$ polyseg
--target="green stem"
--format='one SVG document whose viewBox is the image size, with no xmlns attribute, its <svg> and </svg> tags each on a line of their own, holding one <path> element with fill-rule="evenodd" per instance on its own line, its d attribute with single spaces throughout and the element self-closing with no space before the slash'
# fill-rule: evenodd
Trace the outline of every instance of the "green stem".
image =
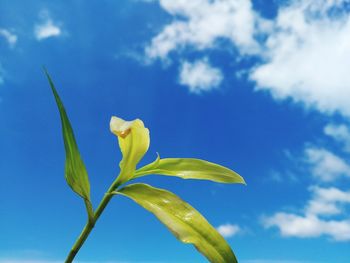
<svg viewBox="0 0 350 263">
<path fill-rule="evenodd" d="M 96 210 L 93 216 L 93 220 L 89 219 L 85 226 L 80 235 L 74 244 L 67 257 L 65 261 L 65 263 L 72 263 L 76 255 L 88 237 L 90 233 L 94 227 L 95 224 L 113 196 L 112 192 L 116 190 L 119 186 L 119 182 L 116 180 L 110 187 L 107 192 L 104 196 Z"/>
</svg>

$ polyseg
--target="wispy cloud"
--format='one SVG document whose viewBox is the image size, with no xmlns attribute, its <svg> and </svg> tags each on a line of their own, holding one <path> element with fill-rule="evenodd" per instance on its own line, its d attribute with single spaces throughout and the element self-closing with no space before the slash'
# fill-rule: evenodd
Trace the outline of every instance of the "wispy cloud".
<svg viewBox="0 0 350 263">
<path fill-rule="evenodd" d="M 4 82 L 4 73 L 5 75 L 4 70 L 1 63 L 0 64 L 0 84 L 1 86 Z"/>
<path fill-rule="evenodd" d="M 8 44 L 10 48 L 12 48 L 16 45 L 18 37 L 11 31 L 7 29 L 1 28 L 0 29 L 0 41 L 2 37 Z M 0 64 L 0 85 L 4 84 L 5 72 L 5 71 L 1 63 Z M 0 97 L 0 104 L 2 100 Z"/>
<path fill-rule="evenodd" d="M 37 23 L 34 28 L 34 34 L 37 40 L 40 41 L 48 38 L 57 37 L 61 35 L 62 34 L 62 30 L 58 23 L 53 21 L 48 10 L 45 9 L 41 11 L 39 15 L 41 22 Z"/>
<path fill-rule="evenodd" d="M 202 59 L 204 60 L 199 60 L 192 63 L 187 61 L 183 62 L 180 69 L 179 80 L 179 84 L 185 85 L 189 87 L 190 92 L 195 93 L 199 93 L 217 88 L 221 84 L 223 77 L 221 72 L 218 68 L 212 67 L 206 59 Z"/>
<path fill-rule="evenodd" d="M 350 166 L 345 160 L 328 150 L 323 148 L 311 147 L 305 148 L 306 161 L 311 167 L 312 175 L 322 181 L 326 182 L 330 182 L 338 179 L 343 176 L 350 177 Z"/>
<path fill-rule="evenodd" d="M 16 35 L 10 31 L 6 29 L 2 28 L 0 28 L 0 36 L 2 36 L 8 43 L 11 48 L 14 47 L 17 42 L 18 38 L 17 35 Z"/>
<path fill-rule="evenodd" d="M 287 183 L 285 182 L 292 183 L 296 183 L 300 180 L 299 179 L 295 173 L 296 172 L 294 172 L 290 170 L 278 171 L 280 170 L 272 170 L 270 171 L 269 171 L 264 179 L 264 181 L 278 183 Z"/>
<path fill-rule="evenodd" d="M 223 236 L 223 237 L 228 238 L 232 237 L 237 234 L 241 231 L 241 229 L 238 225 L 234 224 L 226 223 L 228 224 L 224 224 L 217 227 L 218 232 Z"/>
<path fill-rule="evenodd" d="M 343 145 L 343 150 L 347 152 L 350 152 L 350 131 L 348 127 L 344 124 L 337 124 L 331 123 L 333 124 L 328 124 L 324 129 L 324 133 L 329 136 L 331 137 L 339 143 Z"/>
</svg>

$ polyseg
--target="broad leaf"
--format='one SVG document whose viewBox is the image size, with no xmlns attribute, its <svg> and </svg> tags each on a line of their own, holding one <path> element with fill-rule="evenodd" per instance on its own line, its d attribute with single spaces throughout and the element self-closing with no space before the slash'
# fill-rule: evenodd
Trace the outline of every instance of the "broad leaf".
<svg viewBox="0 0 350 263">
<path fill-rule="evenodd" d="M 225 183 L 240 183 L 245 184 L 244 179 L 240 175 L 233 171 L 223 166 L 203 160 L 190 158 L 168 158 L 162 159 L 158 156 L 155 161 L 137 170 L 134 177 L 135 178 L 151 174 L 163 175 L 180 177 L 184 179 L 201 179 L 208 180 L 216 182 Z"/>
<path fill-rule="evenodd" d="M 65 165 L 65 177 L 68 184 L 72 189 L 75 192 L 84 199 L 90 220 L 93 216 L 93 211 L 90 199 L 90 186 L 87 172 L 84 164 L 81 158 L 76 142 L 72 128 L 63 104 L 58 94 L 51 78 L 46 70 L 44 70 L 50 84 L 60 115 L 66 156 Z"/>
<path fill-rule="evenodd" d="M 208 222 L 200 213 L 191 206 L 172 193 L 162 189 L 158 189 L 145 184 L 138 183 L 129 185 L 115 192 L 117 194 L 121 194 L 130 198 L 141 206 L 155 215 L 178 239 L 185 243 L 192 243 L 197 249 L 201 253 L 211 262 L 216 263 L 233 263 L 237 262 L 235 256 L 230 247 L 225 240 Z"/>
<path fill-rule="evenodd" d="M 112 116 L 110 123 L 110 128 L 111 132 L 117 135 L 120 148 L 123 156 L 122 160 L 119 165 L 121 170 L 118 180 L 121 184 L 126 182 L 133 177 L 135 172 L 137 163 L 140 161 L 147 151 L 149 147 L 150 141 L 149 134 L 149 130 L 145 128 L 143 123 L 141 120 L 137 119 L 133 121 L 126 121 L 120 118 Z"/>
</svg>

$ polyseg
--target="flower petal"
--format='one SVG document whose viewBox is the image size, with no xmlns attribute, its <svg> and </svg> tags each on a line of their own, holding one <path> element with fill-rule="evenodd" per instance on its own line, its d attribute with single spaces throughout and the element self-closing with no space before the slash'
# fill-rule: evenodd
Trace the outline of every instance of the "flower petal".
<svg viewBox="0 0 350 263">
<path fill-rule="evenodd" d="M 120 118 L 113 116 L 110 122 L 110 131 L 118 137 L 119 146 L 122 152 L 123 158 L 119 165 L 121 170 L 120 174 L 118 179 L 120 183 L 124 183 L 133 178 L 136 168 L 136 166 L 148 150 L 150 142 L 149 131 L 146 127 L 145 129 L 143 122 L 139 119 L 132 121 L 126 121 Z"/>
</svg>

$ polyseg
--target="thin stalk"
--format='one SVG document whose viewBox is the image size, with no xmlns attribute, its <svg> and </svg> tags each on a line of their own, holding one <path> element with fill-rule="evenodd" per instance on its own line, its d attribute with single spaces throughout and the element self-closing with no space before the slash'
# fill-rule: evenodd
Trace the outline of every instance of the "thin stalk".
<svg viewBox="0 0 350 263">
<path fill-rule="evenodd" d="M 110 187 L 104 196 L 99 205 L 94 213 L 92 220 L 90 219 L 89 219 L 78 238 L 74 244 L 67 257 L 65 261 L 65 263 L 71 263 L 88 237 L 90 233 L 94 227 L 95 224 L 113 196 L 112 192 L 116 190 L 117 189 L 119 185 L 119 181 L 117 179 Z"/>
</svg>

